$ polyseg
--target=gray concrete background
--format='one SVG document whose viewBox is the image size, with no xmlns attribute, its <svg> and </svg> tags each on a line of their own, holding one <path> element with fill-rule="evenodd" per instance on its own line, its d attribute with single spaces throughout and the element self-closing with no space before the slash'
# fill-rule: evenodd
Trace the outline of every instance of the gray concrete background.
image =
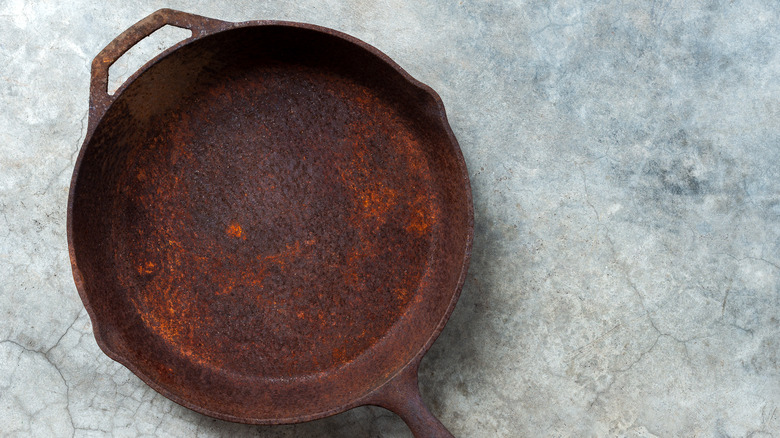
<svg viewBox="0 0 780 438">
<path fill-rule="evenodd" d="M 775 0 L 753 1 L 610 0 L 601 2 L 549 1 L 327 1 L 147 2 L 76 0 L 71 2 L 0 0 L 0 436 L 112 436 L 410 437 L 401 420 L 380 408 L 362 408 L 312 423 L 281 427 L 253 427 L 212 420 L 171 403 L 99 351 L 72 281 L 65 234 L 65 210 L 69 180 L 86 125 L 89 64 L 98 51 L 124 29 L 159 7 L 171 7 L 227 20 L 278 19 L 309 22 L 342 30 L 379 48 L 441 95 L 469 166 L 474 194 L 476 227 L 472 265 L 463 294 L 450 323 L 421 366 L 420 382 L 425 400 L 457 437 L 619 436 L 632 437 L 780 437 L 780 4 Z M 117 66 L 116 75 L 134 71 L 130 63 Z"/>
</svg>

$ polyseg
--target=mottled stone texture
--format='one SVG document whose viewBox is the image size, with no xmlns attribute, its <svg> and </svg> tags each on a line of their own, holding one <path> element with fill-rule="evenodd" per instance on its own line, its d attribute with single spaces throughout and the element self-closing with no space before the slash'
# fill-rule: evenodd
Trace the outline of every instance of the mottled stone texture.
<svg viewBox="0 0 780 438">
<path fill-rule="evenodd" d="M 312 423 L 281 427 L 253 427 L 211 420 L 168 401 L 99 351 L 71 278 L 65 231 L 65 209 L 70 175 L 86 124 L 89 64 L 100 49 L 133 22 L 164 6 L 229 20 L 278 19 L 309 22 L 339 29 L 373 44 L 442 96 L 471 172 L 475 206 L 475 239 L 471 270 L 459 304 L 447 328 L 422 363 L 420 381 L 425 400 L 457 437 L 638 436 L 780 437 L 780 59 L 780 3 L 774 1 L 462 1 L 330 1 L 147 2 L 77 0 L 62 3 L 0 0 L 0 436 L 113 436 L 410 437 L 399 418 L 380 408 L 362 408 Z M 117 74 L 132 72 L 137 65 L 118 64 Z M 149 44 L 137 63 L 151 56 Z"/>
</svg>

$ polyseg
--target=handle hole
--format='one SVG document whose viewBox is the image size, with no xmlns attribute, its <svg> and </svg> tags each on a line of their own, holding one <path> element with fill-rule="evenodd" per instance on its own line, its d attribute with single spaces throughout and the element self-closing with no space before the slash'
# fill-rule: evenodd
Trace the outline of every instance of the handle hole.
<svg viewBox="0 0 780 438">
<path fill-rule="evenodd" d="M 192 31 L 190 30 L 171 25 L 165 25 L 133 46 L 111 65 L 108 72 L 108 84 L 107 91 L 109 95 L 113 95 L 120 86 L 133 74 L 147 62 L 170 47 L 192 36 Z"/>
</svg>

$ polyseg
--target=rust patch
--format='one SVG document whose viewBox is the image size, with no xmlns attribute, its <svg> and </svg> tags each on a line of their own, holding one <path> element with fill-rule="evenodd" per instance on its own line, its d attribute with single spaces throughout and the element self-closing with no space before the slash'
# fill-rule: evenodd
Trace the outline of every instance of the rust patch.
<svg viewBox="0 0 780 438">
<path fill-rule="evenodd" d="M 241 225 L 235 222 L 231 222 L 228 226 L 226 230 L 226 233 L 233 237 L 237 238 L 246 239 L 243 232 Z"/>
</svg>

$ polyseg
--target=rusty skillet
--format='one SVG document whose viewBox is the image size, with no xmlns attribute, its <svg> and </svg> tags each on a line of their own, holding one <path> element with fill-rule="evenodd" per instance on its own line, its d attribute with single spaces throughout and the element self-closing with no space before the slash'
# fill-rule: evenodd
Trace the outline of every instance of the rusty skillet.
<svg viewBox="0 0 780 438">
<path fill-rule="evenodd" d="M 451 436 L 423 405 L 416 382 L 419 361 L 441 331 L 456 304 L 467 268 L 473 232 L 471 193 L 465 164 L 438 96 L 373 47 L 344 34 L 308 24 L 267 21 L 231 23 L 164 9 L 138 22 L 108 45 L 93 61 L 88 132 L 74 170 L 68 206 L 68 242 L 76 286 L 92 320 L 97 341 L 107 355 L 123 364 L 158 392 L 188 408 L 224 420 L 256 424 L 294 423 L 324 417 L 361 405 L 380 405 L 401 415 L 417 438 Z M 106 89 L 109 66 L 130 47 L 165 24 L 190 29 L 194 34 L 148 63 L 111 96 Z"/>
</svg>

